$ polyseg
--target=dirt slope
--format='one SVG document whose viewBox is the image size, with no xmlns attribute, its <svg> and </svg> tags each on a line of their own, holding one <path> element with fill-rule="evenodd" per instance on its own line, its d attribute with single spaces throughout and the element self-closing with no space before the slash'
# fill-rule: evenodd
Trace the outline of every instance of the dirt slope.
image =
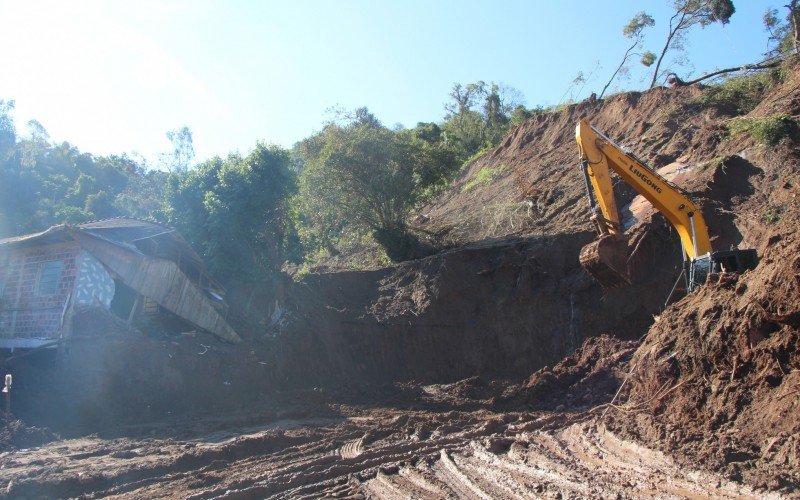
<svg viewBox="0 0 800 500">
<path fill-rule="evenodd" d="M 691 166 L 702 166 L 715 159 L 738 155 L 762 168 L 772 160 L 767 157 L 748 158 L 746 154 L 754 144 L 753 140 L 729 139 L 725 125 L 731 119 L 743 115 L 736 105 L 702 98 L 710 93 L 708 89 L 696 85 L 688 87 L 656 88 L 643 93 L 632 92 L 615 95 L 600 101 L 584 101 L 556 112 L 539 113 L 511 131 L 501 145 L 472 163 L 442 198 L 422 211 L 431 217 L 425 229 L 459 244 L 510 234 L 550 234 L 590 230 L 585 190 L 577 159 L 577 149 L 574 138 L 575 126 L 580 119 L 587 119 L 600 130 L 658 169 L 678 160 L 685 161 Z M 791 66 L 760 96 L 753 91 L 760 104 L 743 116 L 762 117 L 777 113 L 796 116 L 797 67 Z M 616 186 L 622 204 L 630 201 L 635 193 L 622 182 Z M 487 169 L 494 172 L 490 182 L 475 182 L 479 172 Z"/>
<path fill-rule="evenodd" d="M 613 429 L 683 455 L 685 463 L 703 463 L 733 479 L 771 488 L 791 488 L 800 485 L 800 318 L 800 237 L 795 228 L 784 224 L 768 239 L 761 267 L 743 276 L 721 275 L 696 294 L 675 304 L 653 326 L 631 361 L 632 373 L 626 398 L 626 411 L 614 412 Z"/>
<path fill-rule="evenodd" d="M 285 339 L 281 370 L 293 381 L 319 384 L 332 379 L 384 382 L 403 380 L 445 382 L 476 375 L 492 377 L 524 376 L 547 364 L 554 363 L 579 346 L 585 337 L 602 331 L 628 337 L 639 334 L 651 320 L 649 313 L 656 310 L 672 283 L 635 285 L 639 299 L 614 308 L 605 307 L 602 291 L 580 268 L 576 257 L 580 248 L 594 237 L 584 232 L 562 236 L 497 242 L 492 245 L 460 249 L 383 270 L 367 272 L 346 272 L 308 276 L 300 284 L 292 284 L 280 307 L 288 311 L 287 325 L 278 337 Z M 607 292 L 604 301 L 619 300 L 630 292 Z M 315 360 L 312 364 L 295 365 L 297 359 Z"/>
<path fill-rule="evenodd" d="M 436 204 L 429 207 L 430 220 L 421 227 L 441 239 L 468 244 L 430 257 L 375 271 L 310 274 L 287 286 L 278 303 L 282 321 L 276 330 L 286 360 L 313 359 L 317 362 L 299 368 L 286 361 L 280 368 L 290 380 L 307 383 L 334 379 L 448 381 L 473 375 L 521 377 L 570 353 L 585 337 L 605 333 L 631 338 L 640 337 L 660 310 L 679 269 L 680 251 L 675 231 L 652 209 L 639 212 L 639 220 L 629 231 L 639 248 L 635 258 L 644 264 L 634 286 L 605 292 L 580 269 L 577 257 L 580 246 L 592 239 L 582 177 L 577 166 L 574 127 L 579 118 L 591 118 L 594 124 L 658 167 L 679 159 L 691 167 L 681 184 L 703 208 L 715 248 L 758 246 L 765 238 L 765 220 L 771 223 L 782 210 L 785 175 L 796 163 L 796 144 L 790 137 L 775 147 L 767 147 L 750 137 L 728 135 L 726 124 L 740 113 L 736 107 L 704 98 L 712 89 L 691 87 L 621 94 L 599 102 L 583 102 L 558 112 L 538 114 L 514 130 L 499 147 L 477 160 Z M 797 116 L 800 78 L 796 65 L 788 65 L 759 96 L 761 103 L 744 117 L 755 120 L 778 112 Z M 492 182 L 473 184 L 483 168 L 502 172 Z M 622 201 L 632 201 L 634 193 L 622 184 L 616 187 Z"/>
</svg>

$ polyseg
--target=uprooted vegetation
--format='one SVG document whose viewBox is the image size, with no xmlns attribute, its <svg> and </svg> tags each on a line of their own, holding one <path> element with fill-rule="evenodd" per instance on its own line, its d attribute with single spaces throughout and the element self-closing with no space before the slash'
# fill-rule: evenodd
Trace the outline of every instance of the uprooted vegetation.
<svg viewBox="0 0 800 500">
<path fill-rule="evenodd" d="M 699 95 L 689 100 L 688 104 L 699 109 L 712 106 L 729 109 L 736 114 L 746 114 L 753 110 L 761 101 L 768 90 L 780 82 L 786 75 L 783 69 L 771 71 L 764 71 L 731 77 L 715 85 L 710 86 Z"/>
<path fill-rule="evenodd" d="M 763 144 L 771 147 L 776 146 L 782 139 L 798 134 L 798 126 L 796 121 L 792 117 L 782 114 L 777 114 L 759 118 L 741 118 L 730 121 L 727 126 L 734 138 L 741 134 L 746 134 Z"/>
</svg>

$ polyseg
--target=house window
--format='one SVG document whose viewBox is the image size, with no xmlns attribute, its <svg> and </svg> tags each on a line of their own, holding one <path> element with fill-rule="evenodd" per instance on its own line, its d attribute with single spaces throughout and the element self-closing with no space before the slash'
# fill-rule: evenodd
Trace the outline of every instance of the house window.
<svg viewBox="0 0 800 500">
<path fill-rule="evenodd" d="M 63 268 L 63 261 L 57 260 L 59 261 L 50 261 L 42 263 L 39 275 L 39 279 L 36 293 L 40 296 L 53 295 L 57 293 L 60 280 Z"/>
</svg>

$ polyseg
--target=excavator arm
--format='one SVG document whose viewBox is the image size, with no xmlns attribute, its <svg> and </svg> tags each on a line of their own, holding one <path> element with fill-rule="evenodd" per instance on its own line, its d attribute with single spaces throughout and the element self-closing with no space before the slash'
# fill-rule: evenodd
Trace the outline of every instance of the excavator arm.
<svg viewBox="0 0 800 500">
<path fill-rule="evenodd" d="M 576 127 L 576 138 L 580 154 L 580 160 L 593 213 L 592 218 L 596 223 L 600 236 L 598 240 L 584 247 L 580 255 L 581 265 L 605 287 L 611 288 L 631 283 L 628 245 L 614 193 L 611 176 L 612 170 L 661 212 L 675 228 L 680 238 L 683 251 L 687 290 L 691 291 L 694 287 L 704 282 L 709 272 L 741 271 L 754 267 L 759 260 L 754 250 L 734 250 L 713 252 L 706 223 L 700 210 L 684 191 L 669 182 L 631 153 L 625 150 L 593 127 L 586 120 L 581 120 Z"/>
<path fill-rule="evenodd" d="M 707 225 L 701 212 L 694 202 L 679 188 L 671 184 L 643 162 L 595 129 L 586 120 L 581 120 L 576 127 L 576 139 L 578 144 L 582 166 L 594 193 L 602 216 L 596 219 L 604 226 L 600 232 L 619 235 L 622 231 L 620 215 L 613 192 L 610 171 L 612 170 L 624 180 L 665 216 L 678 232 L 684 251 L 689 259 L 695 259 L 712 251 Z"/>
</svg>

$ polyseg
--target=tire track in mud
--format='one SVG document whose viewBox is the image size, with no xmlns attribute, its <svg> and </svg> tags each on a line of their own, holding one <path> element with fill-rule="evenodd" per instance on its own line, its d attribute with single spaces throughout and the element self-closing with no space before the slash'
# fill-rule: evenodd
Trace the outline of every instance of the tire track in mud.
<svg viewBox="0 0 800 500">
<path fill-rule="evenodd" d="M 55 442 L 37 449 L 24 450 L 0 456 L 0 487 L 10 496 L 136 497 L 241 498 L 355 497 L 362 498 L 455 498 L 644 497 L 677 498 L 711 496 L 723 498 L 765 498 L 763 494 L 715 475 L 683 470 L 663 454 L 620 439 L 585 414 L 494 414 L 486 411 L 437 413 L 424 411 L 367 410 L 356 416 L 335 423 L 297 422 L 291 427 L 256 431 L 244 429 L 229 431 L 227 440 L 209 436 L 183 441 L 172 439 L 84 439 Z M 421 426 L 428 428 L 421 439 Z"/>
</svg>

